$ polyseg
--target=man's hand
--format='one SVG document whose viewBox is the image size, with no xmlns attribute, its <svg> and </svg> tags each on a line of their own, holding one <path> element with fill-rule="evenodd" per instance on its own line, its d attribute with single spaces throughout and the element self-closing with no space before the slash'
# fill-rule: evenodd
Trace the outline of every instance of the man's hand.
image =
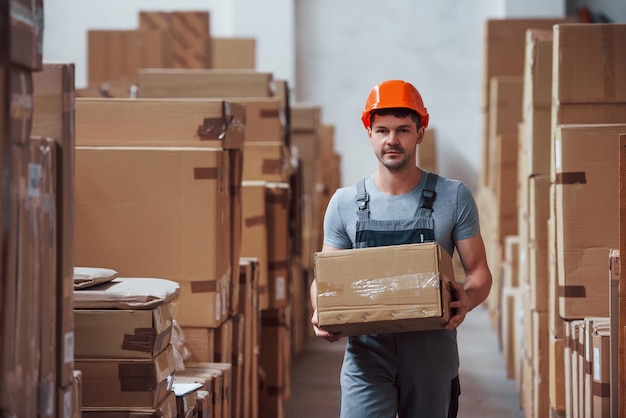
<svg viewBox="0 0 626 418">
<path fill-rule="evenodd" d="M 446 280 L 447 285 L 451 293 L 452 298 L 449 305 L 452 315 L 448 321 L 443 327 L 445 329 L 456 329 L 464 320 L 471 307 L 469 298 L 463 286 L 455 281 L 453 280 Z"/>
<path fill-rule="evenodd" d="M 317 310 L 315 310 L 311 319 L 313 325 L 314 331 L 316 336 L 325 338 L 328 342 L 335 342 L 342 338 L 342 333 L 332 333 L 325 330 L 319 327 L 317 316 Z"/>
</svg>

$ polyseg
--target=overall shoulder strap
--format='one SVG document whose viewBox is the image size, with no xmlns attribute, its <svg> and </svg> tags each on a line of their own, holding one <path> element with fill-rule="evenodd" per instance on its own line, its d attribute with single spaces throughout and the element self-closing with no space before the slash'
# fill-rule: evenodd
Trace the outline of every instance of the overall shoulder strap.
<svg viewBox="0 0 626 418">
<path fill-rule="evenodd" d="M 365 178 L 356 183 L 357 190 L 356 201 L 358 209 L 357 213 L 360 214 L 364 213 L 369 212 L 368 201 L 369 203 L 369 195 L 366 191 L 365 186 Z"/>
<path fill-rule="evenodd" d="M 421 208 L 428 209 L 432 211 L 433 209 L 432 207 L 437 195 L 435 190 L 438 177 L 436 173 L 427 172 L 426 183 L 423 191 L 422 192 L 422 203 Z"/>
</svg>

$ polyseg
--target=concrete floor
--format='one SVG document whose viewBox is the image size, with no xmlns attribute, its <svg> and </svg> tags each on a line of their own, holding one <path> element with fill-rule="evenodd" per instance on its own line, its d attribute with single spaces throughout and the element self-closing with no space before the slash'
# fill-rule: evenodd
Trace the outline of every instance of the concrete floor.
<svg viewBox="0 0 626 418">
<path fill-rule="evenodd" d="M 506 377 L 503 356 L 499 349 L 497 337 L 490 321 L 487 311 L 483 307 L 478 307 L 468 315 L 457 333 L 461 360 L 460 377 L 462 394 L 460 398 L 459 418 L 483 418 L 487 417 L 510 418 L 523 418 L 524 414 L 520 408 L 519 395 L 515 382 Z M 291 394 L 286 406 L 286 418 L 330 418 L 338 416 L 339 392 L 339 375 L 346 339 L 331 344 L 322 339 L 313 338 L 308 342 L 306 348 L 292 361 Z"/>
</svg>

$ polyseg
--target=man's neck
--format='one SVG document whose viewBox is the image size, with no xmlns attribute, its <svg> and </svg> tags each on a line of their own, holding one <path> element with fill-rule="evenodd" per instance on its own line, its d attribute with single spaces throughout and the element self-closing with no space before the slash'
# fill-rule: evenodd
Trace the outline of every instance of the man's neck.
<svg viewBox="0 0 626 418">
<path fill-rule="evenodd" d="M 378 190 L 386 194 L 393 195 L 399 195 L 408 193 L 418 185 L 421 179 L 422 173 L 421 169 L 418 167 L 410 167 L 412 168 L 398 172 L 394 172 L 384 169 L 379 169 L 374 175 L 374 181 Z"/>
</svg>

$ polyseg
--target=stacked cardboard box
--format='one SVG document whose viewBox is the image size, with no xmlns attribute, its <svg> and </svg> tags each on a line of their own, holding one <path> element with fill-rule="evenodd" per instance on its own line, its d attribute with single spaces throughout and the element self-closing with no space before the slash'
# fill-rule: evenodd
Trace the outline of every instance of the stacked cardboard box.
<svg viewBox="0 0 626 418">
<path fill-rule="evenodd" d="M 72 65 L 44 65 L 42 61 L 43 21 L 43 1 L 13 1 L 0 5 L 0 98 L 0 129 L 4 139 L 0 154 L 0 165 L 3 169 L 2 204 L 0 208 L 5 232 L 0 243 L 3 271 L 0 282 L 0 340 L 4 342 L 0 348 L 0 409 L 10 416 L 70 416 L 78 414 L 80 373 L 74 371 L 73 352 L 73 328 L 71 284 L 72 252 L 72 227 L 71 208 L 72 198 L 73 102 L 74 82 Z"/>
<path fill-rule="evenodd" d="M 76 368 L 82 372 L 82 416 L 98 416 L 99 412 L 115 409 L 119 411 L 146 410 L 155 412 L 176 410 L 176 398 L 171 392 L 176 367 L 172 342 L 173 326 L 172 306 L 179 297 L 180 289 L 178 283 L 169 280 L 149 278 L 115 278 L 111 281 L 75 291 L 74 302 L 76 349 Z"/>
<path fill-rule="evenodd" d="M 620 136 L 626 132 L 625 64 L 617 52 L 626 40 L 625 25 L 599 24 L 589 25 L 558 22 L 552 27 L 544 27 L 539 23 L 528 27 L 526 33 L 521 98 L 506 106 L 521 106 L 522 118 L 518 128 L 519 147 L 515 148 L 516 181 L 507 181 L 506 166 L 497 158 L 505 156 L 495 122 L 503 107 L 503 103 L 489 108 L 488 145 L 496 152 L 487 153 L 489 164 L 483 170 L 484 185 L 477 196 L 482 215 L 495 212 L 488 206 L 494 204 L 500 209 L 498 226 L 483 221 L 490 264 L 503 285 L 495 283 L 496 288 L 503 287 L 510 274 L 510 255 L 488 247 L 500 244 L 492 236 L 509 239 L 503 232 L 519 240 L 517 273 L 524 314 L 518 319 L 523 327 L 523 349 L 513 361 L 522 363 L 521 378 L 521 404 L 527 416 L 591 416 L 596 405 L 602 411 L 603 395 L 594 403 L 592 353 L 595 324 L 601 325 L 609 315 L 610 284 L 606 279 L 609 251 L 619 246 L 618 155 Z M 516 217 L 516 227 L 507 231 L 499 196 L 508 186 L 517 190 L 512 214 Z M 490 89 L 492 106 L 505 78 L 491 77 Z M 510 22 L 513 32 L 516 22 Z M 598 356 L 598 368 L 603 365 Z"/>
</svg>

